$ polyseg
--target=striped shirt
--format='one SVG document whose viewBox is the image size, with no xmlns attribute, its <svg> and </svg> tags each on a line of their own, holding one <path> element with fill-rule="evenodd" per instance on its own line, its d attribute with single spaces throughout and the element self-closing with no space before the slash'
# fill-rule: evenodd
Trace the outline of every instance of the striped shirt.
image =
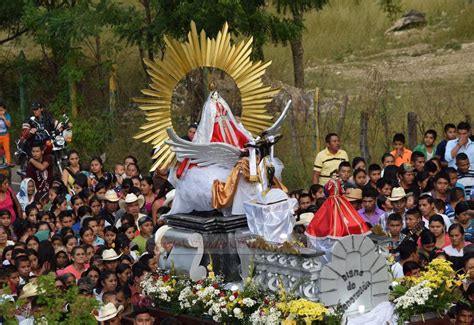
<svg viewBox="0 0 474 325">
<path fill-rule="evenodd" d="M 473 169 L 469 169 L 467 173 L 462 173 L 458 171 L 458 178 L 457 182 L 463 185 L 465 190 L 465 194 L 468 198 L 471 194 L 474 186 L 474 171 Z"/>
<path fill-rule="evenodd" d="M 348 161 L 348 155 L 344 150 L 340 150 L 333 154 L 326 148 L 317 154 L 314 162 L 314 166 L 313 170 L 320 173 L 319 178 L 319 184 L 324 185 L 327 183 L 330 178 L 330 175 L 333 171 L 338 169 L 340 163 L 344 161 Z"/>
</svg>

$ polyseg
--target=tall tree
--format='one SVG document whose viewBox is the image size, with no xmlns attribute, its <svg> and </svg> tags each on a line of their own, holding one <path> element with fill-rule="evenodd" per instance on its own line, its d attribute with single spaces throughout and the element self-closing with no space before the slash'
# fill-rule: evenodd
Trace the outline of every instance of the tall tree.
<svg viewBox="0 0 474 325">
<path fill-rule="evenodd" d="M 76 101 L 77 83 L 82 80 L 87 66 L 85 62 L 91 58 L 86 57 L 84 50 L 91 39 L 94 43 L 100 34 L 103 28 L 114 23 L 118 19 L 119 7 L 113 4 L 111 0 L 83 0 L 79 1 L 71 0 L 52 1 L 46 0 L 38 0 L 36 1 L 18 1 L 22 4 L 21 13 L 16 34 L 24 30 L 31 37 L 33 41 L 42 51 L 44 60 L 48 64 L 51 84 L 50 90 L 52 94 L 69 93 L 70 102 L 73 107 Z"/>
<path fill-rule="evenodd" d="M 289 42 L 291 47 L 294 71 L 294 82 L 296 87 L 303 89 L 304 87 L 304 50 L 302 37 L 304 29 L 304 13 L 310 10 L 321 10 L 328 0 L 274 0 L 273 3 L 278 14 L 284 15 L 284 17 L 279 19 L 273 19 L 272 34 L 275 41 L 285 43 Z M 287 13 L 291 14 L 291 18 L 286 17 Z"/>
<path fill-rule="evenodd" d="M 164 55 L 163 35 L 167 34 L 179 39 L 185 39 L 189 30 L 189 25 L 191 20 L 195 21 L 198 29 L 205 29 L 209 37 L 215 37 L 225 23 L 229 23 L 231 32 L 237 36 L 242 35 L 255 37 L 253 56 L 258 59 L 263 59 L 263 46 L 268 40 L 268 27 L 270 16 L 265 10 L 265 0 L 257 0 L 228 1 L 208 0 L 190 0 L 176 1 L 158 0 L 154 1 L 148 0 L 138 0 L 130 6 L 121 19 L 122 23 L 116 26 L 115 30 L 122 40 L 126 40 L 129 45 L 136 45 L 142 59 L 146 57 L 150 59 Z"/>
</svg>

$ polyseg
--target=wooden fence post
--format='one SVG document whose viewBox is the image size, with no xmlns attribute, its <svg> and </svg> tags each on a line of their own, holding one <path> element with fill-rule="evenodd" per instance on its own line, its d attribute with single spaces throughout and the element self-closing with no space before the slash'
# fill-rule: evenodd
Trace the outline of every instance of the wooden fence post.
<svg viewBox="0 0 474 325">
<path fill-rule="evenodd" d="M 20 112 L 21 119 L 22 121 L 25 117 L 26 111 L 26 107 L 25 86 L 25 76 L 26 58 L 24 53 L 22 49 L 19 55 L 19 67 L 20 65 L 19 72 L 19 86 Z"/>
<path fill-rule="evenodd" d="M 367 161 L 369 161 L 368 137 L 368 121 L 369 117 L 368 112 L 364 111 L 362 111 L 360 117 L 360 151 L 363 158 Z"/>
<path fill-rule="evenodd" d="M 320 139 L 320 89 L 318 86 L 315 90 L 314 101 L 313 100 L 314 110 L 314 141 L 314 148 L 316 153 L 317 153 L 321 150 Z"/>
<path fill-rule="evenodd" d="M 413 148 L 416 146 L 417 142 L 417 114 L 414 112 L 408 112 L 407 116 L 408 136 L 408 146 L 409 148 Z"/>
<path fill-rule="evenodd" d="M 115 114 L 117 108 L 118 102 L 118 72 L 117 74 L 118 65 L 114 62 L 111 66 L 109 80 L 109 113 L 111 114 Z"/>
</svg>

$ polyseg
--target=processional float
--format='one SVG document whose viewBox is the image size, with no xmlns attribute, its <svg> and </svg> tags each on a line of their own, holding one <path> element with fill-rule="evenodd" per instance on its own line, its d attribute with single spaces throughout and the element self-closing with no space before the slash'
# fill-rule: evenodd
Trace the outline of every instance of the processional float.
<svg viewBox="0 0 474 325">
<path fill-rule="evenodd" d="M 281 127 L 291 108 L 290 100 L 275 121 L 265 108 L 279 91 L 263 84 L 262 78 L 271 62 L 251 61 L 252 38 L 233 44 L 227 22 L 215 38 L 209 38 L 203 29 L 199 34 L 193 21 L 186 41 L 182 42 L 165 36 L 166 52 L 162 60 L 144 59 L 151 82 L 149 88 L 142 90 L 143 97 L 133 99 L 145 113 L 147 122 L 135 138 L 152 145 L 154 150 L 152 169 L 169 169 L 169 182 L 177 189 L 171 210 L 164 218 L 170 227 L 164 234 L 160 231 L 160 239 L 173 243 L 171 250 L 160 256 L 160 267 L 165 268 L 173 267 L 195 279 L 206 277 L 206 264 L 212 259 L 214 271 L 224 276 L 227 281 L 239 281 L 246 274 L 249 263 L 255 265 L 255 279 L 265 288 L 277 290 L 279 281 L 305 298 L 321 301 L 327 305 L 343 304 L 348 313 L 356 311 L 362 303 L 366 310 L 387 299 L 388 287 L 388 272 L 382 247 L 365 235 L 348 234 L 344 237 L 322 238 L 327 251 L 295 247 L 290 242 L 295 221 L 293 213 L 297 200 L 288 197 L 285 186 L 281 182 L 282 162 L 274 156 L 273 148 L 281 137 Z M 213 87 L 204 105 L 194 141 L 182 140 L 174 130 L 172 120 L 172 98 L 176 87 L 191 71 L 203 68 L 220 69 L 233 79 L 240 93 L 242 108 L 240 117 L 236 117 L 217 87 Z"/>
</svg>

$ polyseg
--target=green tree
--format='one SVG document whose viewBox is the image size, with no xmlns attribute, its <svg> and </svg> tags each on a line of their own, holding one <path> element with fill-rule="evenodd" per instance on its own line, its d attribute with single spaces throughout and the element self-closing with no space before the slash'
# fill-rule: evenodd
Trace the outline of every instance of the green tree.
<svg viewBox="0 0 474 325">
<path fill-rule="evenodd" d="M 0 1 L 0 30 L 3 31 L 6 36 L 0 40 L 0 45 L 16 39 L 20 36 L 26 33 L 28 30 L 21 22 L 21 18 L 24 12 L 24 2 L 20 0 L 15 1 Z"/>
<path fill-rule="evenodd" d="M 67 0 L 57 1 L 40 0 L 36 1 L 19 1 L 23 6 L 15 10 L 22 14 L 18 21 L 11 21 L 10 27 L 3 26 L 11 29 L 15 24 L 19 25 L 16 35 L 23 31 L 32 38 L 33 42 L 42 50 L 43 58 L 48 68 L 48 76 L 51 82 L 49 95 L 58 101 L 61 97 L 66 98 L 65 94 L 70 94 L 70 102 L 73 106 L 78 83 L 82 80 L 86 71 L 90 68 L 88 64 L 91 58 L 86 56 L 86 50 L 90 43 L 98 44 L 97 39 L 104 28 L 115 23 L 119 16 L 120 9 L 109 0 L 101 0 L 97 1 L 89 0 Z"/>
<path fill-rule="evenodd" d="M 274 17 L 272 21 L 272 34 L 274 41 L 285 44 L 289 43 L 291 47 L 294 71 L 294 82 L 296 87 L 304 89 L 304 50 L 302 36 L 304 29 L 304 13 L 310 10 L 321 10 L 328 0 L 275 0 L 273 2 L 278 14 L 283 15 L 283 18 Z M 286 17 L 289 13 L 290 18 Z"/>
<path fill-rule="evenodd" d="M 268 28 L 271 16 L 265 10 L 265 0 L 224 1 L 212 0 L 193 0 L 175 1 L 159 0 L 155 1 L 147 0 L 137 0 L 135 5 L 130 5 L 122 14 L 121 23 L 117 25 L 115 29 L 120 38 L 130 45 L 137 46 L 141 58 L 153 59 L 164 55 L 165 48 L 163 40 L 163 36 L 167 34 L 179 39 L 185 39 L 189 30 L 190 21 L 194 20 L 199 30 L 204 28 L 210 37 L 215 37 L 226 21 L 229 23 L 231 32 L 236 36 L 242 35 L 251 36 L 255 39 L 253 52 L 256 59 L 263 59 L 263 46 L 268 40 Z"/>
</svg>

